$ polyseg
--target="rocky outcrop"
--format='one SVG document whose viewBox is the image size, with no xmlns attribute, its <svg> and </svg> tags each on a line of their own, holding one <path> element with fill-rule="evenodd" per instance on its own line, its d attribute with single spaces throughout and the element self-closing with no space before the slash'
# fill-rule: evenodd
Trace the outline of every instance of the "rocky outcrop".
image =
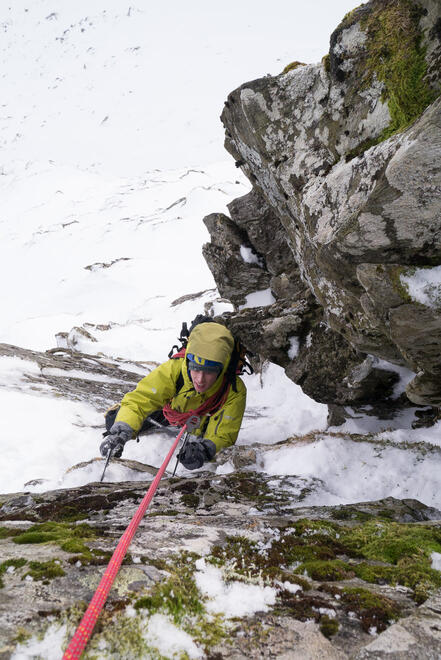
<svg viewBox="0 0 441 660">
<path fill-rule="evenodd" d="M 18 380 L 10 380 L 1 385 L 9 390 L 25 391 L 29 389 L 49 397 L 60 396 L 73 401 L 86 401 L 99 410 L 104 410 L 116 402 L 120 401 L 124 394 L 133 389 L 142 376 L 147 374 L 156 363 L 148 362 L 144 363 L 132 362 L 130 366 L 137 371 L 129 371 L 124 360 L 86 354 L 67 348 L 56 348 L 43 352 L 35 351 L 8 344 L 0 344 L 0 357 L 4 356 L 17 359 L 23 372 Z"/>
<path fill-rule="evenodd" d="M 255 658 L 258 647 L 260 657 L 355 659 L 393 657 L 398 659 L 438 657 L 441 652 L 441 614 L 438 573 L 430 568 L 430 550 L 439 546 L 441 512 L 413 500 L 387 499 L 348 506 L 324 507 L 301 507 L 302 492 L 294 493 L 284 477 L 268 477 L 245 471 L 227 475 L 200 474 L 192 479 L 173 478 L 162 481 L 149 514 L 144 518 L 122 566 L 84 657 L 155 657 L 154 635 L 149 635 L 149 620 L 159 613 L 177 625 L 198 644 L 200 658 Z M 110 556 L 149 484 L 134 482 L 116 484 L 94 483 L 78 488 L 37 494 L 27 493 L 0 495 L 0 658 L 10 658 L 15 650 L 25 654 L 39 636 L 55 649 L 55 644 L 65 647 L 92 596 Z M 198 576 L 207 564 L 219 572 L 231 589 L 237 584 L 271 589 L 276 596 L 272 605 L 230 621 L 209 611 L 207 595 L 199 590 Z"/>
<path fill-rule="evenodd" d="M 388 396 L 396 376 L 385 362 L 408 368 L 417 375 L 407 388 L 407 396 L 417 404 L 441 405 L 441 315 L 436 296 L 417 299 L 405 279 L 421 268 L 426 278 L 435 277 L 441 260 L 441 98 L 441 47 L 440 43 L 441 5 L 433 0 L 372 0 L 347 15 L 331 37 L 330 51 L 321 64 L 286 67 L 286 72 L 246 83 L 229 95 L 222 116 L 226 131 L 226 147 L 253 184 L 253 192 L 229 205 L 231 219 L 216 213 L 205 219 L 213 240 L 203 250 L 221 293 L 235 304 L 236 312 L 226 321 L 252 338 L 250 348 L 285 367 L 288 375 L 319 401 L 348 403 Z M 251 309 L 250 293 L 270 289 L 274 302 Z"/>
</svg>

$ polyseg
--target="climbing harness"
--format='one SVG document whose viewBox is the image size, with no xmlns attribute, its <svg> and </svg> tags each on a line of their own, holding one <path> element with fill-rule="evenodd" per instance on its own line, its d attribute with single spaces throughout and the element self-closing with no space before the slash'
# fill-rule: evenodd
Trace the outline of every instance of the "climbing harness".
<svg viewBox="0 0 441 660">
<path fill-rule="evenodd" d="M 72 639 L 63 656 L 63 660 L 78 660 L 92 634 L 94 627 L 104 605 L 128 548 L 145 513 L 155 493 L 161 479 L 183 435 L 198 428 L 200 421 L 199 417 L 193 416 L 185 424 L 177 436 L 165 459 L 136 512 L 120 540 L 113 554 L 97 589 Z"/>
</svg>

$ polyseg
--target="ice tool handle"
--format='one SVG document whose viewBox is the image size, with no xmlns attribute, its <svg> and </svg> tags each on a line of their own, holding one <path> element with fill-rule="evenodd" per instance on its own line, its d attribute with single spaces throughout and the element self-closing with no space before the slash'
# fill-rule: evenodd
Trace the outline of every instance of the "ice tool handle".
<svg viewBox="0 0 441 660">
<path fill-rule="evenodd" d="M 199 428 L 200 424 L 200 417 L 197 415 L 192 415 L 187 421 L 185 427 L 186 425 L 186 432 L 190 432 Z"/>
<path fill-rule="evenodd" d="M 186 430 L 185 436 L 180 451 L 177 456 L 176 463 L 173 472 L 172 476 L 175 476 L 179 461 L 179 457 L 180 453 L 184 450 L 188 441 L 189 436 L 189 432 L 197 429 L 200 425 L 200 417 L 197 415 L 192 415 L 187 421 L 184 427 Z"/>
</svg>

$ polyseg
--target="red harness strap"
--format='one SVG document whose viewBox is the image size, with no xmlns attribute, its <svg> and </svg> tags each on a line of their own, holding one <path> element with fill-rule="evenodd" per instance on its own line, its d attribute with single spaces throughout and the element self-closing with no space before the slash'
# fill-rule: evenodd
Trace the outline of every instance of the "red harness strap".
<svg viewBox="0 0 441 660">
<path fill-rule="evenodd" d="M 224 380 L 218 391 L 216 392 L 195 410 L 191 410 L 187 412 L 180 412 L 173 409 L 168 402 L 163 408 L 163 414 L 172 426 L 183 426 L 190 417 L 195 415 L 202 417 L 212 414 L 221 408 L 225 404 L 230 388 L 230 384 L 227 385 L 227 381 L 225 377 Z"/>
</svg>

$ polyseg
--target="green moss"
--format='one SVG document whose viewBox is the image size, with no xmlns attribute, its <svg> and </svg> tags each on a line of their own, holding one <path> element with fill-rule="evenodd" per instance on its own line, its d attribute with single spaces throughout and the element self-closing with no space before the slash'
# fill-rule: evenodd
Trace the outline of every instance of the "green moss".
<svg viewBox="0 0 441 660">
<path fill-rule="evenodd" d="M 374 516 L 368 513 L 360 511 L 352 507 L 348 506 L 343 506 L 342 508 L 336 509 L 332 512 L 332 517 L 336 520 L 352 520 L 363 521 L 371 520 Z"/>
<path fill-rule="evenodd" d="M 428 85 L 425 80 L 427 69 L 425 58 L 426 51 L 422 44 L 422 34 L 419 24 L 423 9 L 410 0 L 399 0 L 385 6 L 380 2 L 366 17 L 361 19 L 361 25 L 368 35 L 368 54 L 366 64 L 367 75 L 371 81 L 374 75 L 384 84 L 383 100 L 387 101 L 391 117 L 391 123 L 381 136 L 380 141 L 404 129 L 420 116 L 427 106 L 434 101 L 437 95 Z"/>
<path fill-rule="evenodd" d="M 273 507 L 274 503 L 274 494 L 268 487 L 265 480 L 261 475 L 244 472 L 238 472 L 228 476 L 225 480 L 224 485 L 231 499 L 235 501 L 240 501 L 243 497 L 254 502 L 257 508 L 262 508 L 262 505 L 269 504 Z"/>
<path fill-rule="evenodd" d="M 337 524 L 327 520 L 314 520 L 303 518 L 297 521 L 290 526 L 286 528 L 286 531 L 293 531 L 296 535 L 301 536 L 312 537 L 318 532 L 328 535 L 330 537 L 334 537 L 340 531 L 340 526 Z"/>
<path fill-rule="evenodd" d="M 294 594 L 290 590 L 281 589 L 277 595 L 276 605 L 274 611 L 275 614 L 284 616 L 288 615 L 298 620 L 303 621 L 313 620 L 317 622 L 320 620 L 321 616 L 319 612 L 320 608 L 327 607 L 327 602 L 319 596 L 302 595 Z"/>
<path fill-rule="evenodd" d="M 19 534 L 20 534 L 20 530 L 12 529 L 5 527 L 0 527 L 0 539 L 3 539 L 15 536 Z"/>
<path fill-rule="evenodd" d="M 303 562 L 295 571 L 301 573 L 306 572 L 314 581 L 338 581 L 352 578 L 355 574 L 351 569 L 348 564 L 340 560 L 326 561 L 318 560 Z"/>
<path fill-rule="evenodd" d="M 426 80 L 427 69 L 426 50 L 423 44 L 423 33 L 420 27 L 420 22 L 424 9 L 412 0 L 397 0 L 393 2 L 378 2 L 372 5 L 369 11 L 355 9 L 346 15 L 338 29 L 346 29 L 359 21 L 362 29 L 367 34 L 366 47 L 366 54 L 359 64 L 360 89 L 371 87 L 375 78 L 383 83 L 382 101 L 387 103 L 391 119 L 388 127 L 374 140 L 367 140 L 346 155 L 347 160 L 359 155 L 372 146 L 405 129 L 422 114 L 425 109 L 437 98 L 438 93 L 429 86 Z"/>
<path fill-rule="evenodd" d="M 330 71 L 330 58 L 329 54 L 326 54 L 322 59 L 321 61 L 323 65 L 326 72 L 329 73 Z"/>
<path fill-rule="evenodd" d="M 356 576 L 365 581 L 370 583 L 377 584 L 393 583 L 394 581 L 395 572 L 394 567 L 368 563 L 366 562 L 362 562 L 351 566 Z"/>
<path fill-rule="evenodd" d="M 179 510 L 169 509 L 167 510 L 161 511 L 157 511 L 149 514 L 149 518 L 161 516 L 174 517 L 182 514 Z"/>
<path fill-rule="evenodd" d="M 19 568 L 24 566 L 27 562 L 27 560 L 23 558 L 17 558 L 15 559 L 11 559 L 7 560 L 0 564 L 0 588 L 4 588 L 4 583 L 2 577 L 6 572 L 9 567 Z"/>
<path fill-rule="evenodd" d="M 51 521 L 32 526 L 26 531 L 14 537 L 13 542 L 19 544 L 35 544 L 54 543 L 60 547 L 63 551 L 77 555 L 72 558 L 71 564 L 80 561 L 84 565 L 105 563 L 105 559 L 110 558 L 110 554 L 100 550 L 90 550 L 84 541 L 96 538 L 96 531 L 88 525 L 84 523 L 80 524 L 75 524 L 56 522 Z"/>
<path fill-rule="evenodd" d="M 63 551 L 70 553 L 84 553 L 90 551 L 81 539 L 72 538 L 67 541 L 62 542 L 60 546 Z"/>
<path fill-rule="evenodd" d="M 347 152 L 345 157 L 347 162 L 348 162 L 354 158 L 361 155 L 370 148 L 375 145 L 379 143 L 382 139 L 374 138 L 368 138 L 359 144 L 351 150 Z"/>
<path fill-rule="evenodd" d="M 60 563 L 55 560 L 45 561 L 47 562 L 30 561 L 28 565 L 29 571 L 21 578 L 24 579 L 28 576 L 32 577 L 35 581 L 44 581 L 44 583 L 48 583 L 48 581 L 56 577 L 64 576 L 65 572 Z"/>
<path fill-rule="evenodd" d="M 53 517 L 54 520 L 58 522 L 73 522 L 88 519 L 88 514 L 83 511 L 78 507 L 71 505 L 67 505 L 55 513 Z"/>
<path fill-rule="evenodd" d="M 394 514 L 392 510 L 384 509 L 382 509 L 378 511 L 378 517 L 390 520 L 393 520 L 394 518 Z"/>
<path fill-rule="evenodd" d="M 401 266 L 396 266 L 389 269 L 389 277 L 394 290 L 398 293 L 405 303 L 411 303 L 412 301 L 411 296 L 410 298 L 408 287 L 402 283 L 401 279 L 401 275 L 405 273 L 406 269 L 408 274 L 408 269 Z"/>
<path fill-rule="evenodd" d="M 26 531 L 18 535 L 13 538 L 14 543 L 21 544 L 37 544 L 50 542 L 61 543 L 72 538 L 94 538 L 97 534 L 91 527 L 85 524 L 75 525 L 66 523 L 54 522 L 44 522 L 46 523 L 37 524 L 31 527 Z"/>
<path fill-rule="evenodd" d="M 367 514 L 368 520 L 349 526 L 327 521 L 300 520 L 280 532 L 280 537 L 276 539 L 263 551 L 257 544 L 245 537 L 228 537 L 223 545 L 214 546 L 209 561 L 221 566 L 229 566 L 235 579 L 247 581 L 266 579 L 269 584 L 276 580 L 297 582 L 305 591 L 310 586 L 301 576 L 305 571 L 310 578 L 318 582 L 339 581 L 356 576 L 369 583 L 403 585 L 413 590 L 413 597 L 419 603 L 426 599 L 433 589 L 441 585 L 441 573 L 431 568 L 430 554 L 434 551 L 441 552 L 441 530 L 432 525 L 400 524 L 387 519 L 388 511 L 382 511 L 382 519 L 376 519 Z M 359 512 L 350 507 L 347 515 L 343 514 L 343 520 L 353 521 Z"/>
<path fill-rule="evenodd" d="M 149 615 L 159 612 L 166 614 L 179 626 L 189 634 L 197 642 L 207 649 L 223 640 L 227 634 L 224 619 L 220 616 L 207 615 L 204 603 L 205 599 L 201 596 L 194 579 L 196 554 L 184 553 L 173 558 L 166 568 L 171 575 L 165 581 L 155 584 L 147 595 L 137 600 L 134 605 L 135 609 L 140 612 L 146 610 Z"/>
<path fill-rule="evenodd" d="M 142 620 L 138 617 L 129 617 L 125 616 L 111 617 L 103 613 L 100 617 L 98 624 L 93 636 L 88 645 L 83 656 L 84 660 L 97 660 L 103 657 L 103 649 L 105 649 L 105 656 L 113 658 L 148 658 L 152 660 L 167 660 L 157 649 L 149 644 L 145 640 L 145 626 Z"/>
<path fill-rule="evenodd" d="M 366 558 L 383 561 L 395 564 L 402 559 L 410 557 L 427 558 L 432 551 L 441 552 L 441 530 L 433 526 L 414 525 L 383 521 L 371 521 L 342 533 L 342 541 L 349 550 Z"/>
<path fill-rule="evenodd" d="M 154 587 L 149 595 L 137 600 L 134 606 L 136 610 L 144 609 L 148 610 L 150 615 L 159 611 L 167 613 L 174 621 L 178 626 L 186 616 L 199 616 L 205 611 L 200 599 L 200 595 L 193 578 L 193 570 L 186 569 L 183 565 L 179 571 L 174 571 L 172 576 L 168 579 L 158 584 Z"/>
<path fill-rule="evenodd" d="M 434 588 L 441 587 L 441 573 L 431 568 L 431 552 L 441 552 L 441 529 L 433 526 L 402 524 L 385 521 L 372 521 L 347 532 L 343 535 L 342 541 L 346 546 L 348 553 L 367 559 L 384 562 L 385 566 L 371 565 L 364 562 L 352 567 L 359 577 L 370 582 L 386 582 L 390 584 L 400 584 L 413 590 L 415 599 L 419 604 L 426 599 Z"/>
<path fill-rule="evenodd" d="M 163 559 L 151 558 L 153 557 L 146 556 L 141 557 L 141 558 L 144 564 L 150 565 L 158 569 L 159 570 L 163 570 L 168 571 L 169 569 L 169 565 L 167 561 Z"/>
<path fill-rule="evenodd" d="M 334 559 L 338 553 L 344 553 L 344 548 L 335 537 L 336 533 L 331 523 L 301 520 L 292 527 L 281 533 L 280 538 L 272 542 L 270 547 L 262 551 L 257 544 L 244 537 L 229 537 L 223 546 L 214 546 L 211 553 L 212 561 L 219 564 L 229 564 L 233 566 L 238 580 L 242 576 L 247 580 L 260 577 L 266 578 L 271 582 L 276 579 L 284 581 L 288 580 L 298 584 L 306 590 L 310 588 L 309 583 L 297 574 L 303 571 L 299 568 L 293 573 L 290 568 L 300 562 L 303 570 L 307 566 L 316 571 L 327 566 L 327 573 L 331 571 L 329 559 Z M 341 566 L 336 562 L 333 572 L 338 571 L 341 575 Z"/>
<path fill-rule="evenodd" d="M 185 494 L 181 495 L 182 502 L 188 507 L 191 508 L 195 509 L 199 506 L 199 502 L 200 500 L 198 496 L 194 494 L 188 493 L 189 494 Z"/>
<path fill-rule="evenodd" d="M 16 630 L 15 635 L 13 639 L 13 641 L 16 645 L 25 643 L 26 641 L 32 637 L 32 633 L 28 630 L 23 627 L 19 626 Z"/>
<path fill-rule="evenodd" d="M 362 588 L 344 588 L 341 600 L 344 607 L 347 612 L 352 611 L 360 618 L 362 628 L 366 633 L 372 628 L 376 628 L 377 632 L 381 632 L 394 620 L 398 619 L 401 611 L 398 605 L 390 599 Z"/>
<path fill-rule="evenodd" d="M 11 565 L 15 568 L 19 568 L 23 566 L 27 563 L 27 560 L 23 558 L 16 558 L 14 559 L 9 559 L 0 564 L 0 574 L 4 573 Z"/>
<path fill-rule="evenodd" d="M 305 66 L 305 63 L 297 61 L 293 61 L 284 67 L 282 74 L 285 74 L 290 71 L 299 68 L 297 67 Z"/>
<path fill-rule="evenodd" d="M 97 549 L 93 549 L 91 550 L 85 546 L 82 553 L 73 556 L 68 559 L 68 563 L 73 564 L 77 564 L 78 561 L 84 566 L 99 566 L 106 565 L 109 561 L 113 553 Z M 126 556 L 122 563 L 124 564 L 131 563 L 130 557 Z"/>
<path fill-rule="evenodd" d="M 320 620 L 320 627 L 319 625 L 320 630 L 325 637 L 329 639 L 338 632 L 339 626 L 338 621 L 334 618 L 332 618 L 327 615 L 323 615 Z"/>
</svg>

